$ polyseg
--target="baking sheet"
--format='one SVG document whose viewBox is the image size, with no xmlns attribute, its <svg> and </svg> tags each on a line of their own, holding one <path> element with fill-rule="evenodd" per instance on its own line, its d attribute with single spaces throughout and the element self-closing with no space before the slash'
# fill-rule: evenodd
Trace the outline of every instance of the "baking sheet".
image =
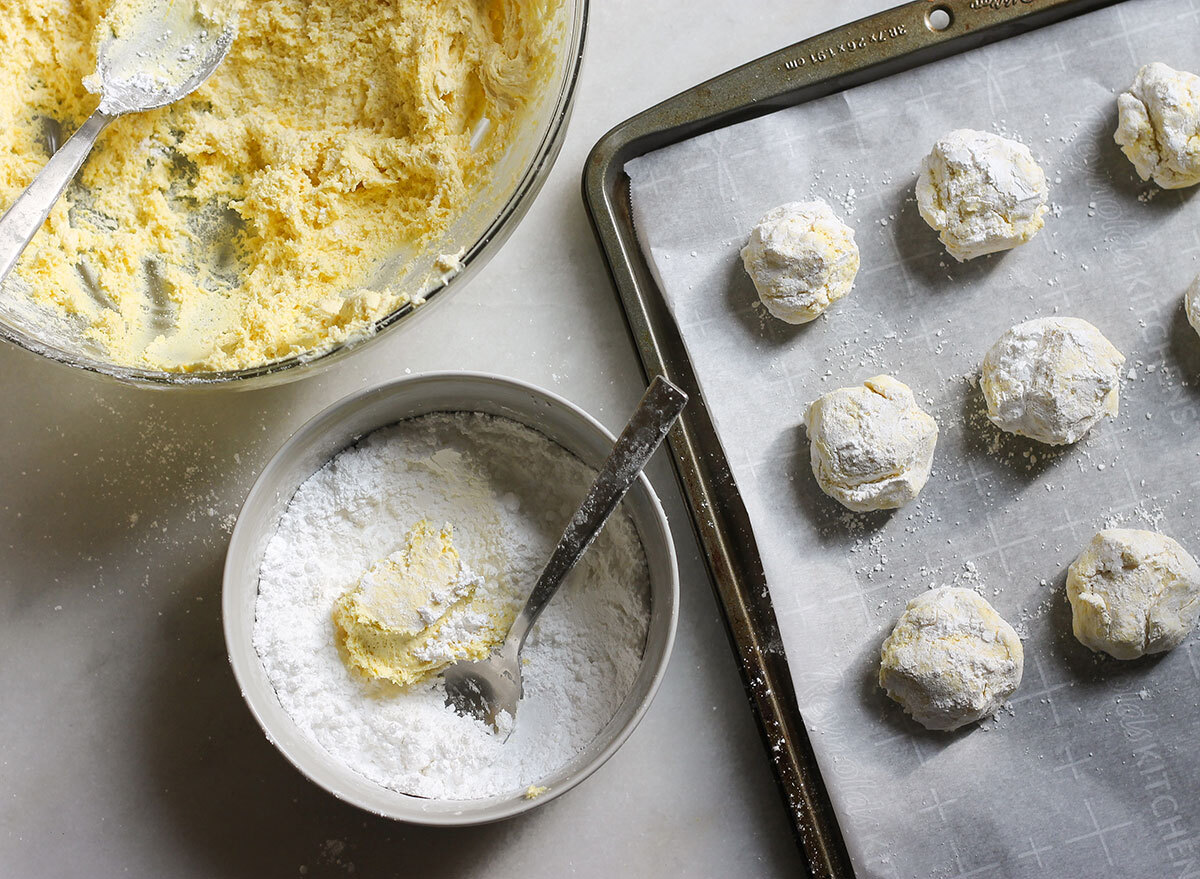
<svg viewBox="0 0 1200 879">
<path fill-rule="evenodd" d="M 638 235 L 681 330 L 755 529 L 799 702 L 856 869 L 861 877 L 1200 876 L 1200 640 L 1195 636 L 1167 656 L 1127 663 L 1097 657 L 1073 640 L 1064 588 L 1066 567 L 1096 530 L 1114 523 L 1162 529 L 1200 555 L 1195 496 L 1200 480 L 1200 340 L 1184 319 L 1180 296 L 1200 267 L 1200 200 L 1193 191 L 1165 192 L 1140 181 L 1112 141 L 1116 95 L 1149 60 L 1200 71 L 1200 0 L 1131 0 L 1111 8 L 664 149 L 627 164 Z M 1027 671 L 1010 709 L 993 721 L 950 734 L 926 733 L 876 687 L 878 648 L 909 598 L 936 584 L 977 587 L 1024 637 Z M 1127 357 L 1121 413 L 1074 447 L 1056 450 L 1000 433 L 986 421 L 974 378 L 984 351 L 1011 324 L 1049 313 L 1082 317 L 1098 325 Z M 895 514 L 852 515 L 819 492 L 811 473 L 801 415 L 815 396 L 881 372 L 893 373 L 911 385 L 942 428 L 933 477 L 918 501 Z M 921 158 L 940 134 L 957 126 L 989 129 L 1027 142 L 1048 173 L 1052 203 L 1045 230 L 1019 250 L 960 264 L 947 256 L 917 212 L 912 190 Z M 750 228 L 771 206 L 812 196 L 825 198 L 856 231 L 863 262 L 853 293 L 814 324 L 792 328 L 765 315 L 737 256 Z"/>
</svg>

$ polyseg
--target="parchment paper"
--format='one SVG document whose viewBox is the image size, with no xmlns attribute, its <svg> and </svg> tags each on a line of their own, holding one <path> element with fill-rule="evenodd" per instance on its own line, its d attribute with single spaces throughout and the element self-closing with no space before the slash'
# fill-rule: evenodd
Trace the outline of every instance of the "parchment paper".
<svg viewBox="0 0 1200 879">
<path fill-rule="evenodd" d="M 1096 530 L 1116 522 L 1163 530 L 1200 555 L 1196 494 L 1200 479 L 1200 340 L 1185 320 L 1180 296 L 1200 268 L 1200 200 L 1195 191 L 1165 192 L 1141 182 L 1113 142 L 1115 97 L 1150 60 L 1200 72 L 1200 0 L 1130 0 L 1112 8 L 686 142 L 630 162 L 635 223 L 680 326 L 752 519 L 801 708 L 860 877 L 1200 877 L 1200 640 L 1196 636 L 1168 655 L 1128 663 L 1097 657 L 1073 639 L 1064 587 L 1066 568 Z M 933 585 L 977 587 L 1024 637 L 1027 668 L 1009 712 L 953 734 L 924 732 L 877 688 L 878 648 L 909 598 Z M 1021 320 L 1053 314 L 1080 316 L 1098 325 L 1128 358 L 1120 417 L 1100 424 L 1083 443 L 1059 451 L 1000 433 L 984 419 L 981 394 L 971 381 L 986 350 L 1003 331 Z M 885 371 L 909 383 L 941 426 L 934 473 L 920 500 L 895 514 L 851 515 L 816 488 L 801 418 L 812 398 Z M 921 159 L 938 135 L 957 127 L 991 129 L 1026 142 L 1049 174 L 1052 209 L 1043 232 L 1022 249 L 961 264 L 948 257 L 916 211 L 912 190 Z M 737 254 L 754 222 L 777 203 L 823 197 L 855 228 L 863 262 L 853 293 L 811 326 L 794 328 L 765 315 Z"/>
</svg>

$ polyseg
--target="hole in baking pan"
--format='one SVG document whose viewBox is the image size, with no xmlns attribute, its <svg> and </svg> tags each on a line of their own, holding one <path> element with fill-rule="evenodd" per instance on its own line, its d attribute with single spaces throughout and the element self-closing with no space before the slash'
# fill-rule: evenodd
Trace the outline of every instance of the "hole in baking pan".
<svg viewBox="0 0 1200 879">
<path fill-rule="evenodd" d="M 946 30 L 953 22 L 953 16 L 949 8 L 939 5 L 927 11 L 925 17 L 926 25 L 931 31 L 938 32 Z"/>
</svg>

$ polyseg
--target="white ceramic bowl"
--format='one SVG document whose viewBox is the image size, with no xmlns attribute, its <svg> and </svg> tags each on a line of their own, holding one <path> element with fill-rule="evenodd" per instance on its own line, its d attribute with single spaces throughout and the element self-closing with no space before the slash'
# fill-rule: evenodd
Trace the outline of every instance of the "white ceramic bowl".
<svg viewBox="0 0 1200 879">
<path fill-rule="evenodd" d="M 364 778 L 340 762 L 301 732 L 281 705 L 253 646 L 252 638 L 260 563 L 281 515 L 299 486 L 336 454 L 370 432 L 408 418 L 441 411 L 476 411 L 510 418 L 539 431 L 596 468 L 609 453 L 615 438 L 598 421 L 562 398 L 534 386 L 484 373 L 441 373 L 407 378 L 350 396 L 325 410 L 299 429 L 274 456 L 251 489 L 234 529 L 224 571 L 223 616 L 229 658 L 245 700 L 270 740 L 304 774 L 337 797 L 382 816 L 429 825 L 470 825 L 498 820 L 526 811 L 569 790 L 602 765 L 630 735 L 649 705 L 663 676 L 673 642 L 678 614 L 678 579 L 675 555 L 667 521 L 651 485 L 643 474 L 623 502 L 636 526 L 646 552 L 650 577 L 650 623 L 641 667 L 630 693 L 595 740 L 566 764 L 536 782 L 549 788 L 544 795 L 528 800 L 518 790 L 509 795 L 471 800 L 424 799 L 390 790 Z"/>
</svg>

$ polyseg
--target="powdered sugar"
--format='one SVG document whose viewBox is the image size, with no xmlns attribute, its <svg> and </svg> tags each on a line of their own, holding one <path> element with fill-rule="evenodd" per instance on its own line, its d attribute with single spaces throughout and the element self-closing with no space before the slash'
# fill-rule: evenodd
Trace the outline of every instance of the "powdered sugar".
<svg viewBox="0 0 1200 879">
<path fill-rule="evenodd" d="M 334 600 L 350 588 L 374 562 L 396 549 L 407 530 L 420 518 L 452 523 L 463 564 L 483 579 L 479 589 L 496 603 L 518 607 L 535 581 L 563 527 L 595 475 L 583 463 L 540 434 L 509 420 L 471 413 L 440 413 L 406 421 L 372 434 L 336 457 L 298 489 L 264 555 L 256 607 L 254 645 L 284 708 L 305 734 L 363 776 L 389 788 L 426 797 L 464 799 L 518 792 L 563 765 L 597 736 L 629 693 L 641 663 L 648 622 L 648 570 L 632 519 L 619 510 L 538 622 L 523 650 L 525 691 L 513 735 L 503 744 L 487 726 L 445 708 L 442 683 L 438 677 L 404 690 L 351 675 L 338 653 L 331 616 Z M 463 634 L 480 623 L 469 610 L 446 623 Z"/>
</svg>

